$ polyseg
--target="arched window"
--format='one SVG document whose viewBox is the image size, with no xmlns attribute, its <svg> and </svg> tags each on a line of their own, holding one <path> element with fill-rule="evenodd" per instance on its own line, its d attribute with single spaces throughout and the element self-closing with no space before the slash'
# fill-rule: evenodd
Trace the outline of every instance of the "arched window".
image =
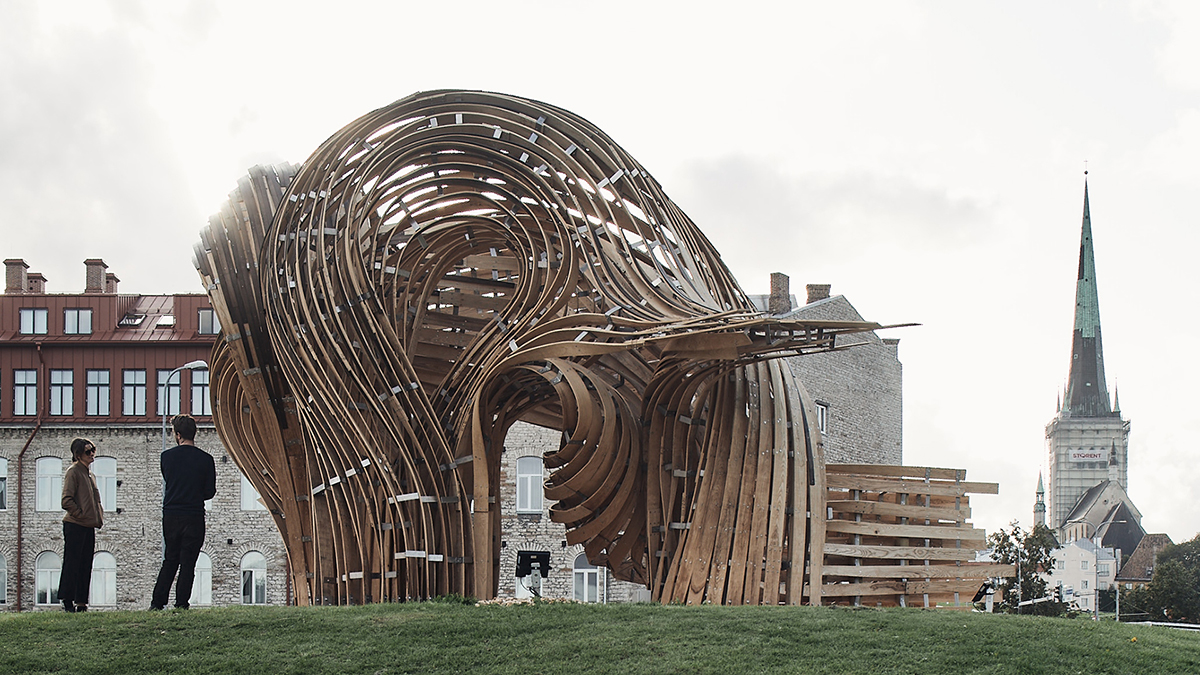
<svg viewBox="0 0 1200 675">
<path fill-rule="evenodd" d="M 7 563 L 4 555 L 0 553 L 0 605 L 7 604 Z"/>
<path fill-rule="evenodd" d="M 242 584 L 242 604 L 266 604 L 266 559 L 259 551 L 250 551 L 243 556 L 241 562 Z"/>
<path fill-rule="evenodd" d="M 55 552 L 45 551 L 38 555 L 35 562 L 36 605 L 56 605 L 59 601 L 58 596 L 61 568 L 61 559 Z"/>
<path fill-rule="evenodd" d="M 7 459 L 3 458 L 0 458 L 0 511 L 7 509 Z"/>
<path fill-rule="evenodd" d="M 201 552 L 196 562 L 194 583 L 189 605 L 212 605 L 212 562 L 210 557 L 207 553 Z"/>
<path fill-rule="evenodd" d="M 116 605 L 116 562 L 114 557 L 110 552 L 101 551 L 94 554 L 90 591 L 90 605 Z"/>
<path fill-rule="evenodd" d="M 541 457 L 528 456 L 518 458 L 516 464 L 516 488 L 517 500 L 516 509 L 517 513 L 533 513 L 540 514 L 542 510 L 543 482 L 543 463 Z"/>
<path fill-rule="evenodd" d="M 599 569 L 588 561 L 586 555 L 581 553 L 574 561 L 574 599 L 583 602 L 599 602 Z"/>
<path fill-rule="evenodd" d="M 62 459 L 55 457 L 41 457 L 36 460 L 35 509 L 39 511 L 56 511 L 61 509 L 62 485 L 63 474 Z"/>
<path fill-rule="evenodd" d="M 241 509 L 245 511 L 259 511 L 266 510 L 266 507 L 260 499 L 260 495 L 248 478 L 243 474 L 241 477 Z"/>
<path fill-rule="evenodd" d="M 90 469 L 95 477 L 97 486 L 101 497 L 101 504 L 104 511 L 115 511 L 116 507 L 117 483 L 117 463 L 115 458 L 109 457 L 96 457 Z"/>
</svg>

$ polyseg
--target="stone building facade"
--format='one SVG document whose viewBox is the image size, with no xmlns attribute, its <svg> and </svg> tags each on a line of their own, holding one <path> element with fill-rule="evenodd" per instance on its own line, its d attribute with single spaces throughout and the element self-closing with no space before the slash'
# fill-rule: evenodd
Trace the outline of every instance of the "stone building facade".
<svg viewBox="0 0 1200 675">
<path fill-rule="evenodd" d="M 0 456 L 8 465 L 6 508 L 0 510 L 0 551 L 7 569 L 2 610 L 17 610 L 20 595 L 22 609 L 55 610 L 60 608 L 45 594 L 47 582 L 56 594 L 56 571 L 39 567 L 47 568 L 47 552 L 61 560 L 63 549 L 62 515 L 59 501 L 61 481 L 38 473 L 39 459 L 58 459 L 63 472 L 70 463 L 70 441 L 79 436 L 95 442 L 98 459 L 115 459 L 115 506 L 105 503 L 104 526 L 96 533 L 97 562 L 102 564 L 104 552 L 112 556 L 113 570 L 93 566 L 93 609 L 147 609 L 162 557 L 161 503 L 162 483 L 158 459 L 162 449 L 161 425 L 98 426 L 42 427 L 25 452 L 23 485 L 17 490 L 16 460 L 31 431 L 10 426 L 0 430 Z M 201 552 L 207 556 L 207 574 L 203 564 L 199 566 L 195 607 L 242 604 L 243 561 L 253 552 L 261 553 L 265 566 L 261 577 L 265 585 L 264 604 L 284 604 L 289 598 L 283 543 L 269 513 L 261 507 L 252 491 L 243 495 L 247 485 L 235 464 L 230 460 L 210 423 L 200 428 L 195 444 L 215 457 L 217 473 L 217 494 L 211 502 L 206 519 L 206 540 Z M 21 494 L 21 575 L 17 570 L 17 493 Z M 107 599 L 100 587 L 106 583 L 113 592 Z M 39 510 L 39 500 L 54 507 Z"/>
<path fill-rule="evenodd" d="M 95 609 L 146 609 L 162 557 L 160 452 L 164 449 L 162 416 L 189 411 L 198 421 L 197 445 L 214 456 L 218 474 L 218 493 L 208 506 L 206 539 L 199 566 L 193 606 L 257 603 L 281 604 L 289 600 L 283 543 L 271 518 L 224 449 L 212 426 L 206 360 L 219 331 L 208 298 L 202 294 L 148 296 L 117 293 L 118 280 L 101 259 L 85 260 L 86 281 L 83 293 L 47 293 L 45 276 L 29 272 L 24 260 L 7 259 L 5 292 L 0 297 L 0 611 L 60 609 L 56 597 L 63 550 L 61 480 L 70 462 L 70 441 L 81 436 L 96 443 L 97 457 L 91 468 L 101 491 L 105 525 L 97 534 L 91 605 Z"/>
</svg>

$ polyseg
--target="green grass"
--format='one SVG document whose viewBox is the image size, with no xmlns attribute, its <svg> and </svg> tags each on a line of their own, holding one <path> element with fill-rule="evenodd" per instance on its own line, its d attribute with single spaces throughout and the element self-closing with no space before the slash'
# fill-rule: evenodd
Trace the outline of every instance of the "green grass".
<svg viewBox="0 0 1200 675">
<path fill-rule="evenodd" d="M 0 615 L 0 673 L 246 673 L 318 675 L 324 673 L 488 673 L 522 675 L 573 673 L 873 673 L 1155 674 L 1200 673 L 1200 634 L 1090 620 L 988 615 L 943 611 L 816 608 L 545 604 L 505 607 L 434 603 L 409 603 L 336 608 L 246 607 L 158 612 L 91 612 L 83 615 L 49 612 Z"/>
</svg>

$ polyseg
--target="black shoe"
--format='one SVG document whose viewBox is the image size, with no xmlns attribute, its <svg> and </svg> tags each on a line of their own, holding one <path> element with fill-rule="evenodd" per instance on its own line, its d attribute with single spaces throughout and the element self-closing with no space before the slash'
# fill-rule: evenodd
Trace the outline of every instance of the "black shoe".
<svg viewBox="0 0 1200 675">
<path fill-rule="evenodd" d="M 160 611 L 164 609 L 164 607 L 162 606 L 152 605 L 147 609 L 150 611 Z"/>
<path fill-rule="evenodd" d="M 73 611 L 77 613 L 82 612 L 87 612 L 89 607 L 85 604 L 76 604 Z"/>
<path fill-rule="evenodd" d="M 73 613 L 77 611 L 77 610 L 72 601 L 68 600 L 63 600 L 62 603 L 63 610 L 69 613 Z"/>
</svg>

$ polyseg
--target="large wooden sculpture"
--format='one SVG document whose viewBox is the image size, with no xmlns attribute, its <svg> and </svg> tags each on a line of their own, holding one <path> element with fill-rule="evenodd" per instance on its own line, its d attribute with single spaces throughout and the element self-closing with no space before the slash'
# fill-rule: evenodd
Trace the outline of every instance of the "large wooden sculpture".
<svg viewBox="0 0 1200 675">
<path fill-rule="evenodd" d="M 214 418 L 225 445 L 268 504 L 284 537 L 297 603 L 352 603 L 429 597 L 449 593 L 493 598 L 498 587 L 500 457 L 507 428 L 518 419 L 562 430 L 561 447 L 545 456 L 552 519 L 567 525 L 567 539 L 618 578 L 646 584 L 661 601 L 793 604 L 839 594 L 823 588 L 827 473 L 804 389 L 771 357 L 834 348 L 839 335 L 881 328 L 869 323 L 782 321 L 755 311 L 709 242 L 638 163 L 597 128 L 568 111 L 527 99 L 479 92 L 441 91 L 417 94 L 363 116 L 327 140 L 302 166 L 256 167 L 203 232 L 196 260 L 224 329 L 213 356 Z"/>
</svg>

